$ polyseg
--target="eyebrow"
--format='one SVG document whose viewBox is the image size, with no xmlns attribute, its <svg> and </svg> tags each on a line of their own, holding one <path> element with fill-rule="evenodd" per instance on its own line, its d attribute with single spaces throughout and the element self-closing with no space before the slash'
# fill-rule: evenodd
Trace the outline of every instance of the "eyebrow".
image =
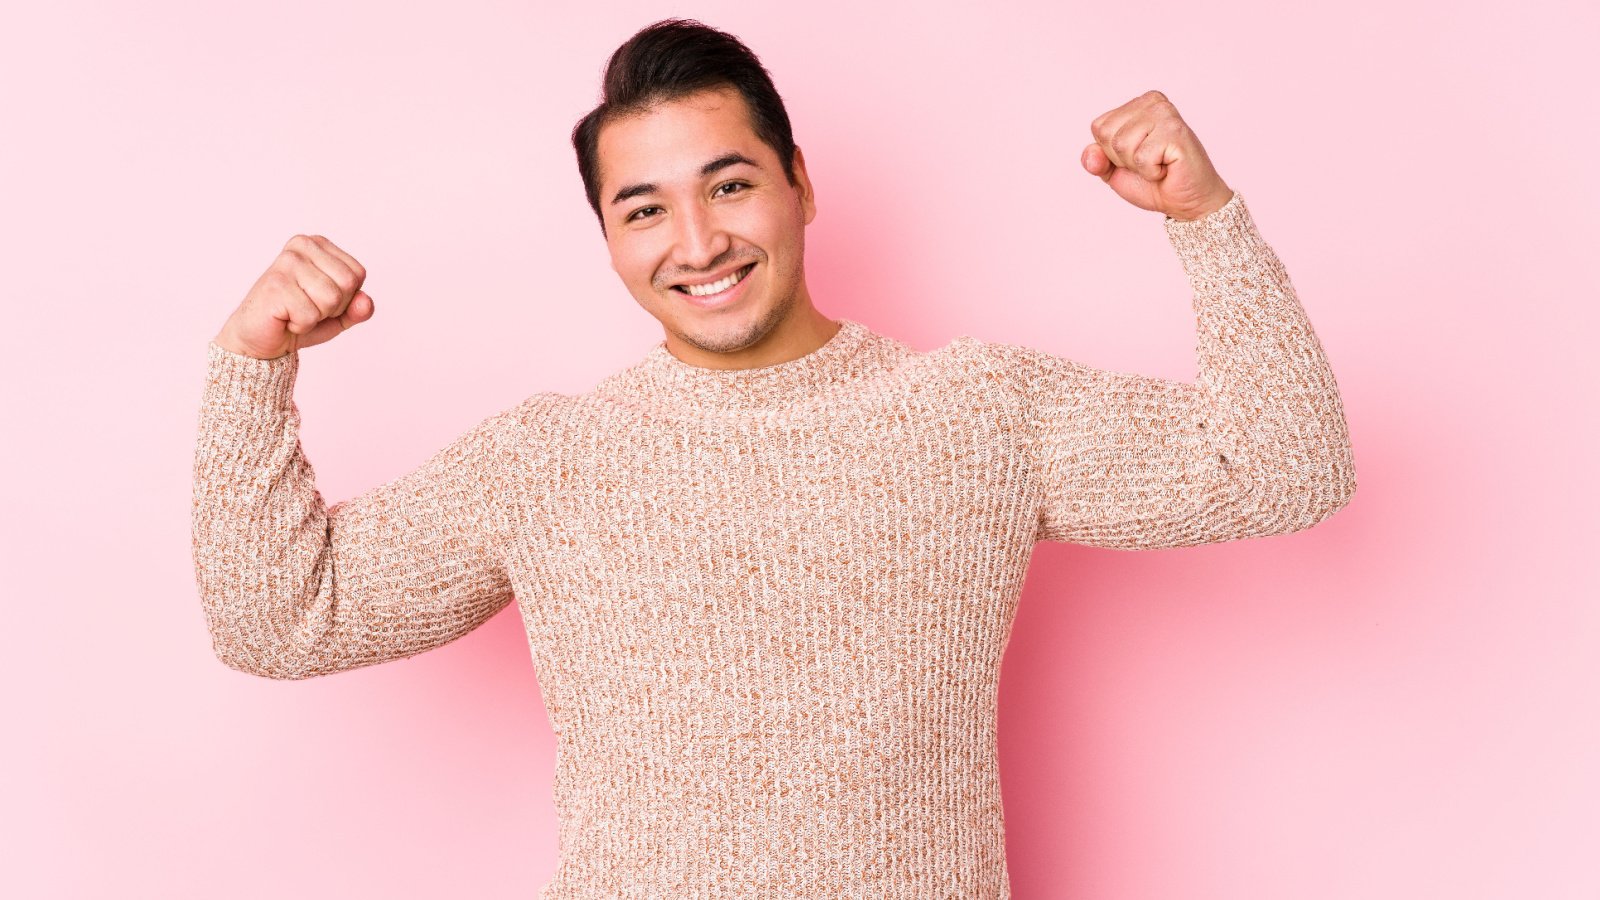
<svg viewBox="0 0 1600 900">
<path fill-rule="evenodd" d="M 708 176 L 732 165 L 743 164 L 760 169 L 759 164 L 737 152 L 728 152 L 714 159 L 702 166 L 699 173 L 701 177 Z M 641 195 L 659 192 L 659 185 L 655 183 L 638 183 L 624 187 L 618 191 L 611 202 L 613 205 Z"/>
</svg>

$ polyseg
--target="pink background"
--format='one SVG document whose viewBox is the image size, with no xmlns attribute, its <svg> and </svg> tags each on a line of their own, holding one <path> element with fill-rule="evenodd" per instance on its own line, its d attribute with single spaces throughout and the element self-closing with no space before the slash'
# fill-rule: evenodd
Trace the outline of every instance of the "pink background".
<svg viewBox="0 0 1600 900">
<path fill-rule="evenodd" d="M 189 542 L 190 471 L 206 343 L 292 233 L 325 233 L 367 265 L 376 318 L 302 358 L 303 441 L 329 503 L 402 475 L 475 422 L 537 390 L 580 392 L 644 354 L 662 333 L 619 284 L 584 198 L 566 136 L 594 101 L 605 56 L 637 28 L 666 15 L 692 15 L 744 37 L 775 74 L 817 188 L 808 280 L 820 308 L 930 350 L 961 334 L 1034 346 L 1100 366 L 1192 381 L 1194 329 L 1187 285 L 1157 215 L 1130 207 L 1077 164 L 1092 118 L 1154 87 L 1171 97 L 1287 266 L 1340 378 L 1361 484 L 1351 506 L 1314 530 L 1263 540 L 1144 554 L 1039 544 L 1004 668 L 1000 725 L 1010 868 L 1018 898 L 1536 898 L 1600 895 L 1600 651 L 1593 560 L 1596 274 L 1595 70 L 1582 65 L 1600 25 L 1592 4 L 1360 3 L 1298 11 L 1275 4 L 802 4 L 771 13 L 750 2 L 566 4 L 559 13 L 511 2 L 206 4 L 158 2 L 18 5 L 0 31 L 0 236 L 6 319 L 6 604 L 5 895 L 20 897 L 532 897 L 553 871 L 552 740 L 515 606 L 455 644 L 405 661 L 294 684 L 242 676 L 213 658 L 193 582 Z"/>
</svg>

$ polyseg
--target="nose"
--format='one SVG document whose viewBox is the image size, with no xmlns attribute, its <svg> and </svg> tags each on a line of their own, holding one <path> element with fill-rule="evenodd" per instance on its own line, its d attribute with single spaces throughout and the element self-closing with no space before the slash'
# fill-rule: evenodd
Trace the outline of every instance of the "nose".
<svg viewBox="0 0 1600 900">
<path fill-rule="evenodd" d="M 715 213 L 701 205 L 691 205 L 682 208 L 676 219 L 675 249 L 676 263 L 682 267 L 698 270 L 709 269 L 715 260 L 731 247 L 731 239 L 719 222 Z"/>
</svg>

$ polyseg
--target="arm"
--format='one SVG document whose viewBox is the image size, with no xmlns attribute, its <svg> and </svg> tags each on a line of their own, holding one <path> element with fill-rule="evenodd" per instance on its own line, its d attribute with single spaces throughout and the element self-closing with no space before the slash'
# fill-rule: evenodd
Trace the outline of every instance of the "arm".
<svg viewBox="0 0 1600 900">
<path fill-rule="evenodd" d="M 1021 389 L 1035 435 L 1043 494 L 1037 539 L 1127 550 L 1190 546 L 1289 533 L 1311 527 L 1347 504 L 1356 488 L 1353 461 L 1340 395 L 1329 364 L 1278 258 L 1260 236 L 1241 195 L 1236 192 L 1225 206 L 1190 222 L 1166 217 L 1164 225 L 1191 284 L 1198 323 L 1198 376 L 1196 384 L 1097 369 L 1027 348 L 1007 347 L 1005 363 Z"/>
<path fill-rule="evenodd" d="M 407 475 L 328 509 L 315 486 L 314 474 L 299 445 L 299 413 L 292 399 L 299 353 L 264 360 L 231 352 L 213 341 L 208 348 L 208 373 L 199 420 L 192 509 L 193 549 L 198 588 L 216 655 L 231 668 L 271 678 L 301 679 L 408 657 L 456 640 L 502 610 L 514 597 L 496 537 L 503 461 L 500 447 L 507 414 L 490 417 Z"/>
</svg>

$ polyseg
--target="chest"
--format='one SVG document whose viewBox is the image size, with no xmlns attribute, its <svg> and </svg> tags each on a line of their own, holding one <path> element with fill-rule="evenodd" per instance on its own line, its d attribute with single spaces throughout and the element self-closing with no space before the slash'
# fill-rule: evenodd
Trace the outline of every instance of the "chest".
<svg viewBox="0 0 1600 900">
<path fill-rule="evenodd" d="M 554 523 L 573 537 L 572 547 L 624 560 L 652 556 L 652 550 L 670 544 L 711 564 L 732 556 L 797 558 L 841 549 L 869 556 L 882 550 L 892 557 L 930 548 L 1003 539 L 1025 512 L 1031 489 L 1028 446 L 1004 416 L 975 414 L 969 407 L 945 411 L 913 408 L 868 410 L 815 425 L 664 430 L 649 423 L 622 420 L 609 429 L 597 452 L 578 455 L 565 468 L 552 506 Z"/>
<path fill-rule="evenodd" d="M 995 648 L 977 666 L 995 671 L 1032 547 L 1038 497 L 1027 440 L 1011 415 L 976 404 L 925 404 L 903 401 L 804 426 L 669 430 L 624 417 L 612 420 L 585 452 L 569 454 L 538 521 L 528 521 L 516 578 L 531 642 L 546 684 L 589 685 L 598 658 L 607 684 L 631 686 L 619 693 L 596 692 L 594 702 L 619 703 L 618 697 L 655 698 L 670 685 L 716 696 L 706 678 L 784 685 L 785 697 L 838 690 L 838 667 L 815 664 L 836 654 L 864 674 L 861 689 L 918 697 L 906 679 L 925 678 L 929 695 L 950 672 L 972 669 L 974 647 Z"/>
</svg>

